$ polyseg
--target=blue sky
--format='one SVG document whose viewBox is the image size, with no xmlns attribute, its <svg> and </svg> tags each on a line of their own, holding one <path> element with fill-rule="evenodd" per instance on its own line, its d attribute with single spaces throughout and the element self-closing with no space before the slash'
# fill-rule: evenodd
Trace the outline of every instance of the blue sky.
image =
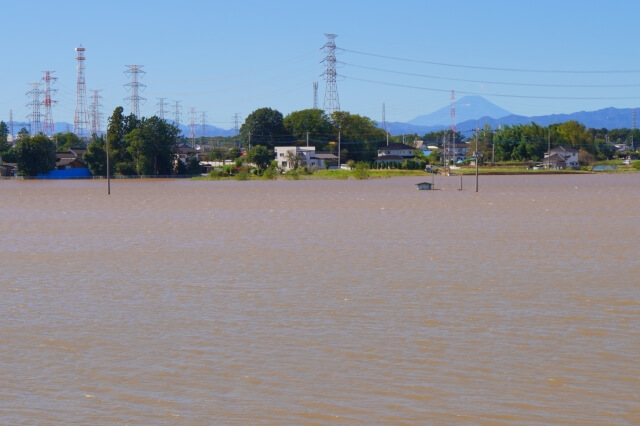
<svg viewBox="0 0 640 426">
<path fill-rule="evenodd" d="M 141 94 L 147 100 L 140 107 L 143 117 L 157 114 L 159 98 L 166 98 L 165 117 L 173 120 L 176 100 L 181 103 L 181 123 L 188 123 L 192 107 L 200 124 L 203 111 L 208 124 L 227 129 L 234 128 L 234 116 L 238 114 L 240 125 L 253 110 L 266 106 L 287 113 L 313 107 L 313 81 L 319 82 L 318 101 L 322 108 L 325 90 L 322 46 L 326 43 L 325 33 L 337 33 L 338 87 L 341 109 L 381 121 L 384 102 L 387 121 L 406 121 L 449 105 L 453 89 L 458 100 L 467 94 L 478 94 L 514 114 L 535 115 L 589 111 L 607 107 L 630 108 L 640 106 L 640 56 L 638 52 L 640 3 L 628 1 L 425 1 L 366 2 L 324 0 L 320 2 L 280 1 L 126 1 L 116 0 L 101 2 L 24 0 L 3 5 L 1 45 L 4 58 L 0 82 L 0 119 L 8 122 L 11 109 L 14 121 L 27 121 L 30 83 L 41 80 L 46 70 L 55 71 L 53 121 L 74 122 L 77 72 L 74 47 L 86 47 L 86 90 L 100 89 L 104 126 L 115 107 L 121 105 L 129 112 L 126 65 L 139 64 L 146 73 L 139 81 L 147 86 Z"/>
</svg>

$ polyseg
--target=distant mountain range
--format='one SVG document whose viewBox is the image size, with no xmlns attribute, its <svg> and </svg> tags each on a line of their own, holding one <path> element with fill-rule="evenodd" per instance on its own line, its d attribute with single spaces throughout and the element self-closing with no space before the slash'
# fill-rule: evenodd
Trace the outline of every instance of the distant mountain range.
<svg viewBox="0 0 640 426">
<path fill-rule="evenodd" d="M 467 136 L 473 132 L 476 126 L 481 127 L 488 123 L 495 130 L 501 125 L 529 124 L 533 122 L 541 126 L 546 126 L 573 120 L 580 122 L 588 128 L 609 129 L 632 128 L 632 122 L 633 108 L 618 109 L 612 107 L 590 112 L 583 111 L 569 114 L 555 114 L 531 117 L 515 115 L 480 96 L 466 96 L 455 102 L 456 122 L 456 129 Z M 416 117 L 408 122 L 390 122 L 386 123 L 391 135 L 414 134 L 422 135 L 450 128 L 451 122 L 451 106 L 446 106 L 432 113 Z M 224 129 L 209 125 L 205 125 L 205 137 L 222 136 L 226 137 L 235 135 L 235 129 Z M 65 122 L 55 122 L 54 127 L 55 133 L 73 131 L 73 125 Z M 16 135 L 22 127 L 29 129 L 29 123 L 19 122 L 14 122 L 13 127 Z M 179 124 L 183 136 L 189 136 L 191 130 L 190 126 Z M 202 125 L 196 125 L 195 130 L 196 137 L 202 137 Z"/>
<path fill-rule="evenodd" d="M 529 124 L 533 122 L 541 126 L 546 126 L 573 120 L 581 123 L 588 128 L 605 129 L 632 128 L 632 122 L 633 108 L 620 109 L 612 107 L 590 112 L 583 111 L 569 114 L 555 114 L 529 117 L 512 114 L 480 96 L 468 96 L 462 98 L 455 103 L 456 127 L 462 134 L 472 133 L 477 126 L 482 127 L 488 123 L 494 129 L 501 125 Z M 400 122 L 393 122 L 387 123 L 391 135 L 414 134 L 423 135 L 427 133 L 440 131 L 449 128 L 451 124 L 451 107 L 447 106 L 427 115 L 422 115 L 415 118 L 406 123 Z"/>
<path fill-rule="evenodd" d="M 211 125 L 205 125 L 205 137 L 224 136 L 235 136 L 235 129 L 224 129 Z M 74 128 L 73 124 L 65 122 L 54 122 L 54 133 L 62 133 L 73 132 Z M 30 123 L 26 122 L 14 122 L 13 125 L 14 133 L 17 135 L 22 128 L 30 129 Z M 183 135 L 188 137 L 191 131 L 190 126 L 180 124 L 179 127 Z M 195 125 L 195 131 L 196 137 L 202 137 L 202 125 Z"/>
</svg>

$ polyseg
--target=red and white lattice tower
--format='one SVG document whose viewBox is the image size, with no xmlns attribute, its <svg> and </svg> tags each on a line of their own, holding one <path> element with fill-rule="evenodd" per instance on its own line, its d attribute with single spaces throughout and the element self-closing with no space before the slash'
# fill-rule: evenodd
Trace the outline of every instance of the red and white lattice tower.
<svg viewBox="0 0 640 426">
<path fill-rule="evenodd" d="M 77 79 L 76 102 L 76 106 L 74 118 L 74 130 L 76 135 L 81 138 L 87 138 L 87 129 L 89 124 L 86 106 L 86 92 L 85 69 L 85 55 L 84 57 L 85 48 L 81 46 L 74 49 L 77 53 Z"/>
<path fill-rule="evenodd" d="M 30 118 L 30 135 L 36 135 L 42 132 L 40 106 L 41 105 L 40 96 L 42 94 L 42 90 L 40 88 L 40 81 L 35 83 L 30 83 L 28 84 L 34 88 L 27 93 L 28 96 L 31 96 L 32 101 L 26 105 L 31 109 L 31 113 L 27 116 Z"/>
<path fill-rule="evenodd" d="M 96 136 L 102 133 L 101 127 L 102 117 L 101 105 L 99 100 L 102 98 L 99 93 L 102 89 L 96 90 L 91 90 L 93 93 L 92 97 L 91 110 L 91 134 Z"/>
<path fill-rule="evenodd" d="M 127 65 L 128 69 L 124 72 L 131 78 L 131 82 L 125 85 L 131 92 L 131 96 L 125 98 L 125 101 L 129 101 L 131 105 L 131 112 L 135 117 L 140 118 L 140 112 L 139 105 L 147 100 L 138 94 L 147 86 L 139 82 L 139 76 L 142 77 L 146 72 L 141 69 L 144 65 Z"/>
<path fill-rule="evenodd" d="M 55 71 L 42 71 L 46 74 L 43 78 L 45 83 L 45 87 L 44 94 L 45 98 L 43 102 L 45 109 L 43 125 L 42 132 L 49 136 L 52 136 L 54 132 L 54 124 L 52 114 L 52 105 L 58 102 L 51 99 L 51 94 L 55 93 L 55 89 L 51 89 L 51 84 L 57 80 L 57 78 L 50 75 Z"/>
</svg>

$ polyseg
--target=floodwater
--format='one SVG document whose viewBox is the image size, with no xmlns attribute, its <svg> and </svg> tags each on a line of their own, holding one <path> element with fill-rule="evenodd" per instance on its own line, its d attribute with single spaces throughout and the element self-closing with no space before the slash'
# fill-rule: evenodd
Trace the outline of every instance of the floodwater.
<svg viewBox="0 0 640 426">
<path fill-rule="evenodd" d="M 432 177 L 353 181 L 252 181 L 114 180 L 107 196 L 105 181 L 0 181 L 0 423 L 5 424 L 461 424 L 640 424 L 640 174 L 545 176 L 481 176 L 477 194 L 473 177 L 466 177 L 460 192 L 458 177 L 435 177 L 436 191 L 417 191 L 414 184 Z"/>
</svg>

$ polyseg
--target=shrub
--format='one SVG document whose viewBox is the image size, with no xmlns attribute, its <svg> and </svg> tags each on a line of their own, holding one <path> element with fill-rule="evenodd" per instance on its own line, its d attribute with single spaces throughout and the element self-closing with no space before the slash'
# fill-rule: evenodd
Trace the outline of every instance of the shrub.
<svg viewBox="0 0 640 426">
<path fill-rule="evenodd" d="M 369 179 L 370 175 L 369 164 L 365 162 L 361 161 L 361 162 L 356 163 L 354 168 L 353 171 L 353 176 L 357 179 Z"/>
<path fill-rule="evenodd" d="M 272 165 L 273 166 L 268 167 L 263 173 L 263 178 L 268 179 L 276 179 L 278 173 L 276 167 Z"/>
<path fill-rule="evenodd" d="M 235 179 L 237 180 L 244 181 L 249 179 L 249 171 L 246 169 L 240 169 L 235 175 Z"/>
</svg>

